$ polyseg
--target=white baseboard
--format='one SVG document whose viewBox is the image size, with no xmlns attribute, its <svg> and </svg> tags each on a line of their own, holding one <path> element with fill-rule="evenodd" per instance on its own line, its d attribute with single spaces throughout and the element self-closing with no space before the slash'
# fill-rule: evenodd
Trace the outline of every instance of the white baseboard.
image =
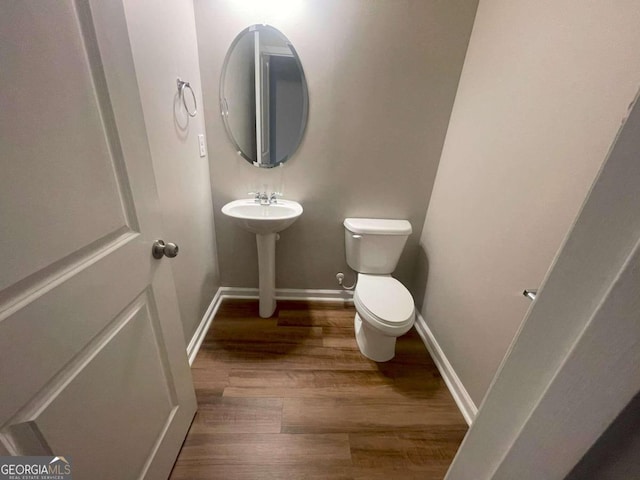
<svg viewBox="0 0 640 480">
<path fill-rule="evenodd" d="M 187 353 L 190 365 L 192 365 L 204 339 L 209 329 L 222 300 L 221 289 L 218 289 L 204 315 L 189 343 L 187 347 Z"/>
<path fill-rule="evenodd" d="M 450 391 L 468 425 L 471 425 L 477 414 L 477 408 L 458 376 L 439 345 L 437 341 L 420 312 L 416 310 L 416 319 L 415 326 L 417 330 L 439 371 Z"/>
<path fill-rule="evenodd" d="M 214 296 L 202 319 L 190 341 L 187 347 L 187 353 L 190 365 L 192 365 L 222 301 L 227 298 L 232 299 L 257 299 L 259 296 L 257 288 L 220 287 Z M 299 289 L 276 289 L 276 300 L 302 300 L 325 301 L 340 301 L 353 302 L 353 292 L 344 290 Z"/>
<path fill-rule="evenodd" d="M 313 289 L 276 289 L 275 295 L 277 300 L 299 300 L 322 301 L 342 301 L 353 302 L 353 291 L 345 290 Z M 236 298 L 257 299 L 259 296 L 259 290 L 255 288 L 222 287 L 218 290 L 223 298 Z"/>
</svg>

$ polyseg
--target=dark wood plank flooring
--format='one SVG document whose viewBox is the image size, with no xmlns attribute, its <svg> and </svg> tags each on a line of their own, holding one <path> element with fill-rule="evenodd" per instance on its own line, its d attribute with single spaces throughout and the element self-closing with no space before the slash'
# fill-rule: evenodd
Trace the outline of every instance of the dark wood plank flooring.
<svg viewBox="0 0 640 480">
<path fill-rule="evenodd" d="M 398 340 L 395 358 L 390 362 L 378 364 L 363 357 L 357 348 L 353 329 L 354 307 L 340 303 L 280 301 L 275 316 L 269 319 L 259 319 L 257 301 L 227 300 L 221 306 L 192 367 L 199 409 L 171 475 L 172 480 L 355 479 L 442 479 L 468 427 L 417 333 L 413 330 Z"/>
</svg>

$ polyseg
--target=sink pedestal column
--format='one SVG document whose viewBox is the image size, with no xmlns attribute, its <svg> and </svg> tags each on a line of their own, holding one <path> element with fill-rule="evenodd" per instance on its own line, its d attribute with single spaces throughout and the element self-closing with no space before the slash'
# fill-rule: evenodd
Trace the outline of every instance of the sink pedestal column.
<svg viewBox="0 0 640 480">
<path fill-rule="evenodd" d="M 268 318 L 272 316 L 276 308 L 275 293 L 275 250 L 277 233 L 269 233 L 267 234 L 256 234 L 258 255 L 259 287 L 259 315 L 263 318 Z"/>
</svg>

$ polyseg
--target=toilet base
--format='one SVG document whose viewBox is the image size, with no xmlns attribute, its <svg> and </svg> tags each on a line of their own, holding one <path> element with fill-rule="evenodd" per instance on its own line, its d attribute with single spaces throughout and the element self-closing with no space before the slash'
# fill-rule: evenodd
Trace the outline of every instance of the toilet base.
<svg viewBox="0 0 640 480">
<path fill-rule="evenodd" d="M 385 335 L 375 330 L 371 327 L 356 313 L 354 323 L 356 340 L 361 353 L 366 357 L 377 362 L 385 362 L 391 360 L 395 355 L 395 351 L 396 337 Z"/>
</svg>

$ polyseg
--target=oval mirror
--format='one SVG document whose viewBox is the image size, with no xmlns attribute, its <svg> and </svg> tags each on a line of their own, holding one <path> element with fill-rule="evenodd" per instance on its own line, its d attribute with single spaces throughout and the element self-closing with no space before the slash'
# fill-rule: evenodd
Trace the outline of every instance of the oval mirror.
<svg viewBox="0 0 640 480">
<path fill-rule="evenodd" d="M 270 168 L 287 161 L 297 149 L 302 139 L 307 122 L 308 104 L 308 92 L 302 65 L 294 48 L 284 34 L 269 25 L 253 25 L 242 31 L 231 44 L 223 65 L 220 87 L 220 99 L 221 113 L 228 136 L 241 156 L 256 166 Z"/>
</svg>

